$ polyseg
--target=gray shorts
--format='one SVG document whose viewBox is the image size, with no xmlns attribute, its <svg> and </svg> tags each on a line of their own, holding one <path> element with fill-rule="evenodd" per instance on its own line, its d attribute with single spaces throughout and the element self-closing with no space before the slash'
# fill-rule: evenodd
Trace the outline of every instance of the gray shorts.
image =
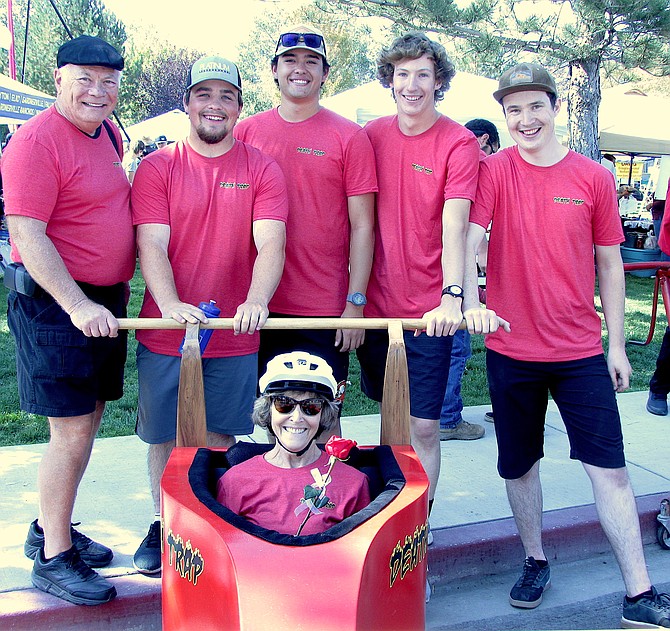
<svg viewBox="0 0 670 631">
<path fill-rule="evenodd" d="M 257 387 L 257 353 L 249 355 L 219 358 L 208 358 L 203 360 L 203 371 L 208 431 L 226 435 L 248 435 L 254 431 L 251 415 Z M 158 444 L 176 440 L 176 418 L 180 357 L 170 356 L 153 353 L 140 343 L 137 350 L 138 388 L 138 416 L 136 432 L 145 443 Z"/>
</svg>

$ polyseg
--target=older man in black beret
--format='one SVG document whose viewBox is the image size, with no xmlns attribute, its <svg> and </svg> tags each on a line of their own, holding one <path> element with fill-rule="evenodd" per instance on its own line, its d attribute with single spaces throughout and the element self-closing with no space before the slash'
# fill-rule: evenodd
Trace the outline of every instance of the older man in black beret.
<svg viewBox="0 0 670 631">
<path fill-rule="evenodd" d="M 91 569 L 110 564 L 113 552 L 74 529 L 71 523 L 78 486 L 86 469 L 106 401 L 121 398 L 126 350 L 126 332 L 119 331 L 117 318 L 125 316 L 128 282 L 135 268 L 135 243 L 129 204 L 130 187 L 122 166 L 122 144 L 118 129 L 106 119 L 116 106 L 123 59 L 116 49 L 98 37 L 82 36 L 65 43 L 58 51 L 55 81 L 57 96 L 55 104 L 20 127 L 1 160 L 7 218 L 15 264 L 4 281 L 9 284 L 8 323 L 16 342 L 17 372 L 21 409 L 48 417 L 51 439 L 39 467 L 39 517 L 30 525 L 24 553 L 34 560 L 32 579 L 35 587 L 77 604 L 93 605 L 110 601 L 117 594 L 114 586 Z"/>
</svg>

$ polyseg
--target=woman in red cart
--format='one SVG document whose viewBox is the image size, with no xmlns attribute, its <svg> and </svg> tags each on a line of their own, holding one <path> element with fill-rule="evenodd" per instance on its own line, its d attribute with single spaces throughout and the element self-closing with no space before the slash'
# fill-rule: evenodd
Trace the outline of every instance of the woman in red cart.
<svg viewBox="0 0 670 631">
<path fill-rule="evenodd" d="M 261 393 L 254 406 L 253 421 L 275 437 L 275 446 L 265 454 L 256 456 L 232 467 L 221 477 L 217 485 L 217 499 L 235 513 L 260 526 L 286 534 L 305 535 L 320 533 L 368 505 L 370 497 L 367 475 L 342 462 L 355 442 L 332 438 L 323 452 L 316 443 L 316 437 L 335 426 L 338 418 L 338 407 L 335 401 L 337 385 L 330 367 L 322 358 L 299 351 L 277 356 L 268 363 L 266 372 L 259 381 Z"/>
</svg>

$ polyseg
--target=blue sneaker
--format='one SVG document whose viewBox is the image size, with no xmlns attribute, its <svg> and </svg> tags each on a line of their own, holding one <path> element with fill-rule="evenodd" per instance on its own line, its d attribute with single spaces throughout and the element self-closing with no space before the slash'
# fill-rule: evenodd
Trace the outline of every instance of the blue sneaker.
<svg viewBox="0 0 670 631">
<path fill-rule="evenodd" d="M 529 557 L 525 559 L 522 575 L 515 584 L 510 593 L 509 601 L 511 605 L 515 607 L 529 609 L 536 608 L 541 603 L 544 591 L 550 587 L 550 569 L 548 564 L 541 568 L 533 557 Z"/>
<path fill-rule="evenodd" d="M 635 602 L 631 602 L 627 597 L 624 597 L 621 624 L 621 628 L 642 628 L 647 629 L 670 628 L 670 595 L 663 593 L 658 593 L 656 589 L 652 585 L 651 590 L 651 596 L 644 596 Z"/>
</svg>

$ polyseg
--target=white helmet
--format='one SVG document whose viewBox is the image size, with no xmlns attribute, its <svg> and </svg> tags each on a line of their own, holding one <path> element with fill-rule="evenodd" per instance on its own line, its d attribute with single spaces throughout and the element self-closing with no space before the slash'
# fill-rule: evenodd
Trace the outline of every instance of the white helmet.
<svg viewBox="0 0 670 631">
<path fill-rule="evenodd" d="M 300 350 L 289 353 L 278 355 L 268 362 L 265 374 L 259 379 L 259 387 L 262 394 L 291 390 L 305 391 L 317 393 L 333 402 L 337 392 L 337 384 L 331 368 L 325 360 L 319 357 Z"/>
</svg>

